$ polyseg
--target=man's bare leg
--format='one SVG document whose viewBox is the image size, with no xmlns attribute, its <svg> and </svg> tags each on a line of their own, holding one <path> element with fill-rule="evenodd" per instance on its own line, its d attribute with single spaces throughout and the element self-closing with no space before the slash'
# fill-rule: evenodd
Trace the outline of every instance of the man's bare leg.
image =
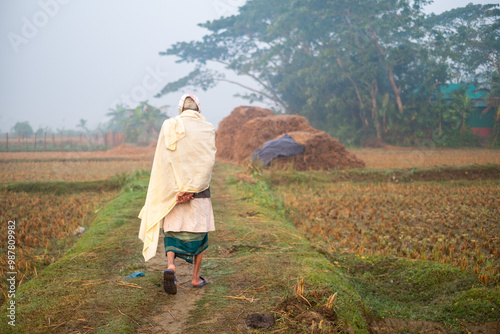
<svg viewBox="0 0 500 334">
<path fill-rule="evenodd" d="M 201 264 L 203 253 L 201 253 L 194 256 L 194 264 L 192 280 L 192 285 L 195 286 L 199 285 L 200 284 L 204 282 L 200 279 Z"/>
<path fill-rule="evenodd" d="M 175 265 L 175 253 L 173 252 L 167 252 L 168 267 L 166 268 L 169 269 L 174 270 L 174 273 L 176 268 Z"/>
</svg>

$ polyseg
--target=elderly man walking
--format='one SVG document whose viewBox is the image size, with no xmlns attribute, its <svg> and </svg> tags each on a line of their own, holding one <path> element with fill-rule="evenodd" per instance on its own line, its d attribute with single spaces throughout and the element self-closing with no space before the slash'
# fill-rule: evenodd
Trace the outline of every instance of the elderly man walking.
<svg viewBox="0 0 500 334">
<path fill-rule="evenodd" d="M 175 273 L 175 258 L 179 257 L 193 264 L 192 286 L 196 289 L 205 285 L 206 281 L 200 274 L 203 251 L 208 247 L 208 232 L 215 230 L 214 220 L 209 187 L 216 155 L 215 138 L 215 128 L 202 116 L 198 98 L 193 94 L 182 95 L 179 105 L 179 115 L 164 122 L 157 143 L 145 205 L 139 215 L 141 222 L 139 237 L 144 243 L 143 254 L 146 261 L 155 256 L 161 228 L 164 233 L 164 242 L 168 265 L 163 274 L 164 290 L 170 294 L 177 294 L 177 287 Z"/>
</svg>

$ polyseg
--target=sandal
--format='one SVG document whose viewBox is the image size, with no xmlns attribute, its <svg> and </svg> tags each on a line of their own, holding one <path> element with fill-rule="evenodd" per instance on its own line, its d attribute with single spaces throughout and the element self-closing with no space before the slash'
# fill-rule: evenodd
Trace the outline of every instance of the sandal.
<svg viewBox="0 0 500 334">
<path fill-rule="evenodd" d="M 164 269 L 163 277 L 163 281 L 164 291 L 168 294 L 174 295 L 178 292 L 177 291 L 176 279 L 174 270 L 169 269 L 165 270 Z"/>
<path fill-rule="evenodd" d="M 200 278 L 202 281 L 203 282 L 197 285 L 193 285 L 193 288 L 200 288 L 207 284 L 206 280 L 202 277 L 200 275 Z"/>
</svg>

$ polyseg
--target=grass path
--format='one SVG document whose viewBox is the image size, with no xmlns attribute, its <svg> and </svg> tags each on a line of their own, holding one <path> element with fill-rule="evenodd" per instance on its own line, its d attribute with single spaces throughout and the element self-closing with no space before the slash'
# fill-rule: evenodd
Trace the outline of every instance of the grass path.
<svg viewBox="0 0 500 334">
<path fill-rule="evenodd" d="M 183 333 L 185 322 L 191 313 L 196 307 L 196 302 L 200 300 L 204 294 L 204 289 L 194 289 L 191 287 L 192 269 L 192 265 L 179 259 L 176 263 L 176 275 L 178 291 L 176 295 L 169 295 L 160 290 L 157 298 L 147 320 L 137 329 L 136 333 L 141 334 L 160 334 L 164 333 L 173 334 Z M 144 271 L 147 276 L 160 277 L 167 264 L 164 250 L 162 234 L 160 232 L 160 238 L 156 256 L 148 261 Z"/>
</svg>

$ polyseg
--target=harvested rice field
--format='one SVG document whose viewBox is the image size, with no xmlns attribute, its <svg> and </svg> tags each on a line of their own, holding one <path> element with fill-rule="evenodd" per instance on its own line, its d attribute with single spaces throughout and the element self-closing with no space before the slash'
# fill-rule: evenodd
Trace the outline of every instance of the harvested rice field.
<svg viewBox="0 0 500 334">
<path fill-rule="evenodd" d="M 366 164 L 366 168 L 376 169 L 413 168 L 439 166 L 454 166 L 478 164 L 500 164 L 500 150 L 477 148 L 479 149 L 465 148 L 458 149 L 448 148 L 416 148 L 395 147 L 379 148 L 348 149 Z"/>
<path fill-rule="evenodd" d="M 135 147 L 128 145 L 121 145 L 107 151 L 83 152 L 7 152 L 0 153 L 0 183 L 17 182 L 60 181 L 74 182 L 79 181 L 90 181 L 107 179 L 117 174 L 130 173 L 137 171 L 150 170 L 153 159 L 155 146 L 145 147 Z"/>
<path fill-rule="evenodd" d="M 151 162 L 147 161 L 120 159 L 118 160 L 72 160 L 8 161 L 0 161 L 0 182 L 25 182 L 48 181 L 66 181 L 70 182 L 79 181 L 90 181 L 107 179 L 117 174 L 128 173 L 134 173 L 135 171 L 148 170 L 151 168 Z"/>
<path fill-rule="evenodd" d="M 75 237 L 74 232 L 79 227 L 88 226 L 90 219 L 99 209 L 102 205 L 116 195 L 116 191 L 96 192 L 84 192 L 72 194 L 62 194 L 58 195 L 35 192 L 30 193 L 13 191 L 8 191 L 0 189 L 0 211 L 4 224 L 0 225 L 1 244 L 0 249 L 3 254 L 7 254 L 7 221 L 15 221 L 16 253 L 16 265 L 19 273 L 17 278 L 20 285 L 25 280 L 37 275 L 38 271 L 58 259 L 66 247 L 74 241 Z M 6 291 L 5 286 L 6 282 L 5 277 L 7 270 L 7 257 L 1 257 L 0 275 L 2 291 Z M 0 296 L 1 301 L 6 296 Z"/>
<path fill-rule="evenodd" d="M 279 185 L 274 188 L 281 198 L 290 217 L 298 228 L 314 242 L 319 242 L 327 251 L 372 255 L 391 256 L 434 261 L 450 264 L 460 269 L 473 271 L 483 283 L 500 284 L 500 180 L 446 180 L 398 182 L 385 181 L 361 182 L 330 182 L 326 172 L 322 182 L 272 182 Z M 449 172 L 442 177 L 449 177 Z"/>
</svg>

